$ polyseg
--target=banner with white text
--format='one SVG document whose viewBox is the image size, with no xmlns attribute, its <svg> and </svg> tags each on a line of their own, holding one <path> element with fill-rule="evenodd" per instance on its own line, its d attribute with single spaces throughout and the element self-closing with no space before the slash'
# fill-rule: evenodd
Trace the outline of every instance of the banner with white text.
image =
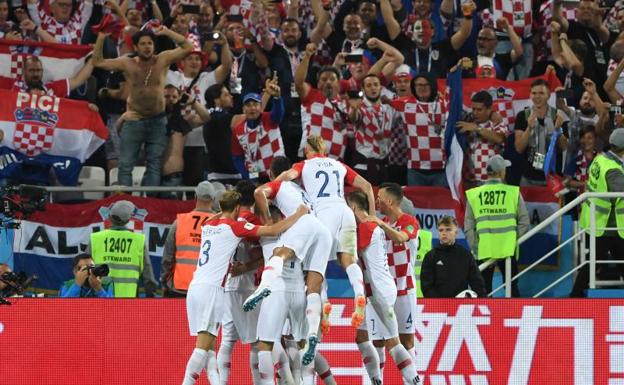
<svg viewBox="0 0 624 385">
<path fill-rule="evenodd" d="M 106 227 L 109 209 L 114 202 L 121 199 L 131 200 L 137 208 L 132 217 L 130 227 L 145 234 L 155 274 L 158 280 L 160 272 L 160 263 L 170 224 L 174 221 L 177 213 L 191 211 L 194 206 L 194 201 L 177 201 L 122 195 L 116 195 L 105 199 L 81 204 L 48 204 L 45 211 L 36 213 L 27 221 L 23 221 L 20 230 L 16 230 L 14 241 L 15 270 L 38 275 L 35 287 L 48 290 L 58 290 L 64 280 L 72 278 L 71 259 L 77 254 L 84 251 L 88 244 L 90 234 Z M 437 221 L 443 215 L 454 215 L 452 200 L 449 190 L 441 188 L 405 188 L 405 194 L 414 204 L 415 210 L 412 214 L 417 217 L 422 227 L 433 232 L 434 242 L 437 242 Z M 532 225 L 539 223 L 560 208 L 558 202 L 546 188 L 523 188 L 522 191 L 526 198 Z M 546 229 L 523 247 L 521 251 L 521 262 L 525 263 L 534 260 L 553 248 L 558 244 L 559 234 L 559 225 L 555 224 Z M 331 264 L 327 276 L 331 278 L 346 278 L 344 270 Z M 556 266 L 559 260 L 556 254 L 545 263 L 550 266 Z M 466 245 L 462 232 L 457 239 Z"/>
<path fill-rule="evenodd" d="M 421 300 L 414 315 L 416 363 L 423 385 L 619 385 L 624 383 L 624 299 L 598 300 L 463 300 Z M 42 299 L 12 298 L 13 305 L 0 307 L 0 356 L 3 368 L 0 385 L 129 385 L 178 384 L 182 381 L 186 364 L 195 344 L 194 338 L 189 336 L 184 299 Z M 343 385 L 370 385 L 355 340 L 355 332 L 351 326 L 352 300 L 332 299 L 331 328 L 321 343 L 319 351 L 328 361 L 337 383 Z M 248 346 L 237 345 L 232 356 L 229 384 L 240 385 L 252 383 L 249 367 Z M 403 383 L 392 358 L 387 353 L 384 374 L 384 385 L 399 385 Z M 196 384 L 207 385 L 205 371 Z"/>
</svg>

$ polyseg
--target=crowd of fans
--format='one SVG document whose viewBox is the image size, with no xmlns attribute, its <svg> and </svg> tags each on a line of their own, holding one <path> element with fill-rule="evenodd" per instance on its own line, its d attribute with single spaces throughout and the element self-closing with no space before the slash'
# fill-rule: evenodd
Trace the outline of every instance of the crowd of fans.
<svg viewBox="0 0 624 385">
<path fill-rule="evenodd" d="M 511 184 L 546 185 L 542 164 L 552 139 L 556 138 L 557 170 L 568 188 L 582 191 L 591 159 L 606 146 L 611 129 L 622 125 L 621 100 L 624 93 L 624 33 L 624 1 L 585 1 L 565 3 L 560 0 L 459 1 L 451 0 L 337 0 L 250 0 L 83 0 L 16 1 L 0 0 L 0 39 L 30 40 L 68 44 L 92 44 L 95 52 L 84 68 L 67 82 L 41 83 L 46 70 L 35 56 L 24 62 L 24 82 L 2 77 L 0 87 L 88 99 L 99 110 L 110 131 L 109 140 L 87 163 L 109 169 L 119 167 L 119 184 L 130 185 L 133 166 L 145 162 L 144 185 L 193 186 L 206 179 L 231 184 L 242 178 L 265 180 L 272 156 L 284 154 L 293 160 L 302 157 L 302 138 L 319 133 L 326 141 L 329 154 L 346 162 L 374 185 L 389 181 L 416 186 L 446 186 L 444 142 L 449 96 L 437 83 L 459 64 L 463 78 L 524 79 L 554 71 L 562 86 L 556 90 L 556 103 L 548 103 L 552 91 L 545 80 L 532 82 L 529 108 L 517 112 L 513 127 L 501 116 L 488 89 L 471 96 L 472 103 L 456 127 L 466 139 L 464 177 L 474 186 L 486 180 L 486 159 L 499 153 L 513 162 L 507 176 Z"/>
</svg>

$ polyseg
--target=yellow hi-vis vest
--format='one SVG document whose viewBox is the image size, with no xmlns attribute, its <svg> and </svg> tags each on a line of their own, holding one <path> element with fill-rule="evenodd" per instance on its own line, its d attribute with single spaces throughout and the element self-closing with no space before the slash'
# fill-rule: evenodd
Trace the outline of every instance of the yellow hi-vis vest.
<svg viewBox="0 0 624 385">
<path fill-rule="evenodd" d="M 90 234 L 91 246 L 93 260 L 97 264 L 108 264 L 110 270 L 109 275 L 114 284 L 114 297 L 118 298 L 121 297 L 131 298 L 137 296 L 137 290 L 140 276 L 143 269 L 143 264 L 145 241 L 145 235 L 125 230 L 111 230 L 109 229 Z"/>
<path fill-rule="evenodd" d="M 502 183 L 489 183 L 478 187 L 468 190 L 466 196 L 474 214 L 478 239 L 477 250 L 477 259 L 501 259 L 515 255 L 517 235 L 517 211 L 519 199 L 519 187 L 507 185 Z"/>
<path fill-rule="evenodd" d="M 415 280 L 416 294 L 417 298 L 423 298 L 423 295 L 421 287 L 421 282 L 420 277 L 422 264 L 424 257 L 432 248 L 432 234 L 430 231 L 419 229 L 418 234 L 418 248 L 416 256 L 416 260 L 414 262 L 414 276 Z"/>
<path fill-rule="evenodd" d="M 624 200 L 618 198 L 614 202 L 612 199 L 600 198 L 590 198 L 583 203 L 581 210 L 580 225 L 582 229 L 590 229 L 590 201 L 595 202 L 595 214 L 596 236 L 603 236 L 608 223 L 609 216 L 614 205 L 615 209 L 616 226 L 619 228 L 618 233 L 620 237 L 624 238 Z M 606 177 L 608 171 L 615 169 L 622 170 L 620 164 L 605 154 L 599 154 L 594 158 L 588 171 L 587 192 L 608 192 L 608 187 Z"/>
</svg>

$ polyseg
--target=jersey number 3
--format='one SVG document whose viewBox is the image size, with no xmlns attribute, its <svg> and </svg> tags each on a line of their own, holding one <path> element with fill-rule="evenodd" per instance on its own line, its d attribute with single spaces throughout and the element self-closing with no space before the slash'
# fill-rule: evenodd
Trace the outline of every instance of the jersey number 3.
<svg viewBox="0 0 624 385">
<path fill-rule="evenodd" d="M 200 255 L 198 261 L 198 266 L 200 267 L 204 265 L 208 262 L 209 258 L 209 252 L 211 247 L 211 243 L 210 240 L 205 240 L 202 246 Z"/>
</svg>

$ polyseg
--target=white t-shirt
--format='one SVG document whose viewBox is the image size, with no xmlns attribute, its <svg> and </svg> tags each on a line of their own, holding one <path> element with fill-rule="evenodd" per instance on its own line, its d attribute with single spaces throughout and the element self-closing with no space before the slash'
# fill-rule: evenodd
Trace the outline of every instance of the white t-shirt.
<svg viewBox="0 0 624 385">
<path fill-rule="evenodd" d="M 193 86 L 190 94 L 198 99 L 202 105 L 206 106 L 205 93 L 208 88 L 216 83 L 215 71 L 205 72 L 200 73 L 199 77 Z M 184 91 L 193 80 L 194 79 L 185 77 L 183 73 L 179 71 L 173 71 L 169 70 L 167 74 L 165 84 L 170 84 L 175 86 Z M 194 128 L 186 135 L 185 146 L 192 147 L 203 147 L 205 146 L 203 138 L 202 129 L 203 126 L 199 126 Z"/>
</svg>

